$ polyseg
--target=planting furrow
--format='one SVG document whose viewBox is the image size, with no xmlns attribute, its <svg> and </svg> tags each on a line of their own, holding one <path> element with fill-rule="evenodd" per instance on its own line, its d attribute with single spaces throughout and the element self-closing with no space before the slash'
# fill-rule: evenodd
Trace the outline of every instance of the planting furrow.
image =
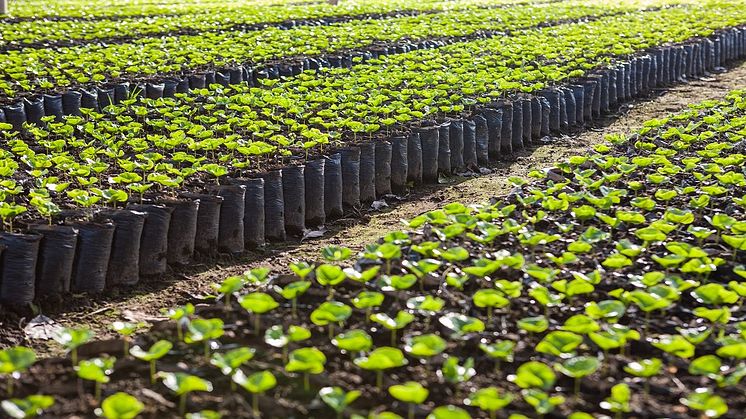
<svg viewBox="0 0 746 419">
<path fill-rule="evenodd" d="M 90 219 L 90 210 L 62 213 L 74 232 L 69 239 L 78 242 L 77 255 L 85 249 L 110 252 L 90 259 L 90 264 L 52 276 L 52 286 L 38 290 L 38 294 L 54 294 L 70 290 L 98 292 L 118 280 L 134 285 L 142 275 L 156 275 L 165 271 L 169 264 L 177 265 L 190 261 L 191 254 L 216 250 L 236 254 L 251 246 L 261 246 L 265 240 L 284 241 L 288 234 L 301 234 L 305 228 L 342 215 L 344 209 L 422 183 L 437 182 L 438 174 L 461 170 L 507 153 L 504 147 L 521 147 L 544 135 L 586 123 L 615 105 L 648 92 L 653 86 L 664 86 L 718 67 L 728 61 L 744 55 L 744 30 L 725 30 L 712 39 L 702 39 L 680 46 L 654 48 L 647 53 L 588 75 L 580 84 L 538 92 L 539 96 L 520 96 L 482 107 L 470 116 L 451 118 L 434 126 L 424 126 L 411 130 L 411 134 L 362 143 L 309 161 L 303 166 L 291 166 L 209 186 L 200 194 L 182 194 L 180 200 L 166 199 L 160 190 L 142 204 L 130 203 L 128 210 L 100 211 L 94 218 L 105 224 L 89 225 L 79 219 Z M 97 141 L 69 140 L 89 147 L 78 152 L 89 170 L 73 165 L 68 152 L 51 162 L 59 168 L 62 163 L 76 171 L 56 177 L 47 176 L 52 166 L 47 158 L 19 140 L 11 140 L 12 151 L 26 155 L 21 161 L 30 166 L 27 175 L 43 179 L 3 184 L 8 194 L 21 198 L 18 186 L 34 182 L 47 187 L 30 191 L 33 208 L 51 218 L 59 209 L 73 205 L 90 209 L 103 199 L 115 208 L 129 197 L 114 185 L 119 184 L 132 193 L 144 194 L 148 189 L 182 191 L 199 183 L 173 176 L 173 169 L 185 170 L 173 163 L 205 164 L 203 172 L 219 178 L 227 174 L 220 164 L 204 160 L 218 151 L 217 144 L 195 130 L 205 153 L 200 158 L 180 150 L 166 156 L 139 141 L 137 158 L 130 161 L 122 149 L 95 147 Z M 3 278 L 14 278 L 13 283 L 3 282 L 14 294 L 1 297 L 6 304 L 28 302 L 35 297 L 36 262 L 21 271 L 3 272 Z M 46 252 L 56 254 L 58 246 L 40 244 L 40 234 L 4 235 L 12 250 L 4 257 L 30 261 Z M 94 183 L 102 176 L 110 181 L 109 189 L 69 189 L 65 194 L 72 202 L 59 207 L 53 199 L 71 185 L 66 180 Z M 124 217 L 139 227 L 126 229 L 125 247 L 112 238 L 112 228 L 120 230 Z M 186 131 L 169 138 L 146 135 L 163 150 L 175 148 L 167 141 L 184 140 Z M 22 206 L 15 201 L 3 203 L 4 221 L 10 225 Z M 117 164 L 130 172 L 109 172 L 109 163 L 94 160 L 97 154 L 118 159 Z M 35 147 L 67 147 L 53 138 L 39 139 Z M 112 275 L 108 267 L 112 261 L 127 267 L 128 275 Z M 223 128 L 199 114 L 192 119 L 212 123 L 217 133 Z M 98 129 L 87 125 L 92 132 L 111 132 L 112 124 Z M 74 125 L 86 126 L 82 117 Z M 70 227 L 57 226 L 61 230 L 70 232 Z M 126 115 L 120 114 L 119 120 L 126 121 Z"/>
</svg>

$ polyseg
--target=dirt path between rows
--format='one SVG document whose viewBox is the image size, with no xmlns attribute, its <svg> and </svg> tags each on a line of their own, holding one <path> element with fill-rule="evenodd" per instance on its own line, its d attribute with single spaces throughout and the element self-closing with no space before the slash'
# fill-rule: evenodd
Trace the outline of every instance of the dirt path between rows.
<svg viewBox="0 0 746 419">
<path fill-rule="evenodd" d="M 101 298 L 93 299 L 86 296 L 77 296 L 43 307 L 43 312 L 58 324 L 65 326 L 87 326 L 94 330 L 100 339 L 114 336 L 108 327 L 113 321 L 122 320 L 150 322 L 161 318 L 161 309 L 178 305 L 211 292 L 210 284 L 253 267 L 264 266 L 279 270 L 292 261 L 317 259 L 320 249 L 331 244 L 348 246 L 356 251 L 387 232 L 400 228 L 400 221 L 455 201 L 467 204 L 483 202 L 491 197 L 506 193 L 511 188 L 507 179 L 512 176 L 526 177 L 530 171 L 547 167 L 570 156 L 584 153 L 609 134 L 627 134 L 640 128 L 645 120 L 661 117 L 684 108 L 688 104 L 722 97 L 730 90 L 746 88 L 746 63 L 742 63 L 727 72 L 662 91 L 648 99 L 625 105 L 617 113 L 597 122 L 588 130 L 577 134 L 555 139 L 550 143 L 519 153 L 513 161 L 495 164 L 490 174 L 479 177 L 454 179 L 448 184 L 421 189 L 383 211 L 337 220 L 320 239 L 267 249 L 263 252 L 247 254 L 240 259 L 224 260 L 216 266 L 193 266 L 191 272 L 175 274 L 143 284 L 135 290 L 115 290 Z M 57 355 L 62 350 L 52 341 L 28 339 L 22 329 L 32 316 L 22 317 L 2 316 L 0 322 L 0 348 L 20 344 L 31 346 L 41 355 Z"/>
</svg>

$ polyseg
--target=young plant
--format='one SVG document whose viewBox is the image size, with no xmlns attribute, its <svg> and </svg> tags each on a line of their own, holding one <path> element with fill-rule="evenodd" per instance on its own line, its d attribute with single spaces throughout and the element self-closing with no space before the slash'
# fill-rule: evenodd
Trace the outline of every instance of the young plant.
<svg viewBox="0 0 746 419">
<path fill-rule="evenodd" d="M 198 391 L 203 392 L 212 392 L 213 388 L 212 383 L 199 377 L 185 373 L 177 373 L 159 372 L 157 377 L 161 378 L 164 385 L 179 397 L 178 409 L 179 415 L 184 416 L 186 410 L 187 398 L 190 393 Z"/>
<path fill-rule="evenodd" d="M 352 315 L 352 308 L 340 302 L 334 301 L 328 301 L 323 303 L 310 314 L 310 318 L 313 323 L 318 326 L 328 326 L 329 339 L 332 339 L 334 335 L 334 324 L 337 323 L 342 327 L 344 322 Z"/>
<path fill-rule="evenodd" d="M 464 364 L 460 366 L 458 357 L 453 356 L 446 358 L 441 369 L 437 372 L 438 376 L 453 384 L 457 384 L 467 382 L 476 374 L 476 370 L 474 368 L 474 359 L 470 357 L 466 359 Z"/>
<path fill-rule="evenodd" d="M 133 323 L 117 321 L 111 324 L 111 328 L 115 331 L 122 337 L 123 343 L 123 352 L 125 355 L 129 352 L 129 348 L 131 337 L 136 331 L 145 326 L 145 323 Z"/>
<path fill-rule="evenodd" d="M 472 393 L 464 400 L 464 404 L 471 406 L 474 406 L 484 411 L 488 412 L 490 419 L 496 419 L 496 412 L 507 406 L 513 400 L 513 396 L 509 393 L 504 393 L 495 387 L 486 387 L 478 390 Z"/>
<path fill-rule="evenodd" d="M 144 404 L 134 397 L 124 392 L 118 392 L 104 399 L 100 408 L 96 409 L 96 415 L 105 417 L 107 419 L 135 419 L 144 409 Z"/>
<path fill-rule="evenodd" d="M 650 390 L 650 386 L 649 379 L 659 373 L 663 365 L 662 361 L 657 358 L 653 358 L 649 359 L 645 359 L 638 361 L 634 361 L 629 363 L 624 367 L 624 371 L 634 376 L 644 378 L 644 394 L 648 397 Z"/>
<path fill-rule="evenodd" d="M 366 356 L 357 358 L 353 361 L 357 366 L 366 370 L 371 370 L 376 372 L 376 384 L 379 389 L 382 389 L 383 383 L 383 371 L 388 369 L 400 367 L 406 365 L 408 362 L 403 353 L 398 348 L 390 347 L 381 347 L 376 349 Z"/>
<path fill-rule="evenodd" d="M 245 347 L 241 347 L 227 352 L 223 354 L 219 353 L 214 353 L 211 358 L 210 363 L 220 369 L 223 374 L 227 376 L 233 376 L 239 368 L 254 358 L 255 351 L 253 348 Z M 236 380 L 231 380 L 231 390 L 235 391 Z"/>
<path fill-rule="evenodd" d="M 614 413 L 616 419 L 622 418 L 623 413 L 627 413 L 631 411 L 630 401 L 631 397 L 631 393 L 628 385 L 623 382 L 612 387 L 611 392 L 611 396 L 607 398 L 601 403 L 601 407 Z"/>
<path fill-rule="evenodd" d="M 206 319 L 202 319 L 200 318 L 190 322 L 187 328 L 187 333 L 184 339 L 185 343 L 189 344 L 198 343 L 203 343 L 204 354 L 207 358 L 210 356 L 211 344 L 212 341 L 221 337 L 224 333 L 224 325 L 223 320 L 218 318 Z"/>
<path fill-rule="evenodd" d="M 338 419 L 341 419 L 344 412 L 350 404 L 354 402 L 361 394 L 361 392 L 356 390 L 347 392 L 343 389 L 339 387 L 324 387 L 319 392 L 320 398 L 330 407 L 336 412 Z"/>
<path fill-rule="evenodd" d="M 447 313 L 439 318 L 439 322 L 453 333 L 453 338 L 462 339 L 469 333 L 478 333 L 485 330 L 484 322 L 476 318 L 457 313 Z"/>
<path fill-rule="evenodd" d="M 580 387 L 581 379 L 584 377 L 594 373 L 598 368 L 600 364 L 598 358 L 586 356 L 580 356 L 568 359 L 561 364 L 558 363 L 554 365 L 555 369 L 569 377 L 574 378 L 574 392 L 577 398 L 580 394 Z"/>
<path fill-rule="evenodd" d="M 94 337 L 94 333 L 90 330 L 86 328 L 81 328 L 77 329 L 73 328 L 64 328 L 59 334 L 55 336 L 55 340 L 59 343 L 64 346 L 67 351 L 70 352 L 73 365 L 77 365 L 78 363 L 77 348 L 88 342 Z"/>
<path fill-rule="evenodd" d="M 495 289 L 480 289 L 475 292 L 472 298 L 475 306 L 482 308 L 487 308 L 487 313 L 488 323 L 491 323 L 494 309 L 497 308 L 502 308 L 508 306 L 510 302 L 501 292 Z"/>
<path fill-rule="evenodd" d="M 14 380 L 20 378 L 20 374 L 24 372 L 37 361 L 36 354 L 32 349 L 21 346 L 0 350 L 0 374 L 7 375 L 6 393 L 8 397 L 12 397 L 14 390 Z"/>
<path fill-rule="evenodd" d="M 409 355 L 421 358 L 430 358 L 440 354 L 446 349 L 447 343 L 444 339 L 437 335 L 432 333 L 428 334 L 409 336 L 405 337 L 405 344 L 404 349 Z"/>
<path fill-rule="evenodd" d="M 366 324 L 371 316 L 372 309 L 378 307 L 383 303 L 384 299 L 384 294 L 374 291 L 362 291 L 353 298 L 352 303 L 357 309 L 365 310 L 365 318 Z"/>
<path fill-rule="evenodd" d="M 273 297 L 268 294 L 261 292 L 252 292 L 239 298 L 239 303 L 245 310 L 254 315 L 254 328 L 255 334 L 259 335 L 261 328 L 261 315 L 273 310 L 280 305 L 276 302 Z"/>
<path fill-rule="evenodd" d="M 291 300 L 291 312 L 293 317 L 296 317 L 297 313 L 297 301 L 298 297 L 302 296 L 311 286 L 311 281 L 296 281 L 292 282 L 284 287 L 276 290 L 281 296 L 287 300 Z"/>
<path fill-rule="evenodd" d="M 393 385 L 389 387 L 388 391 L 391 396 L 400 401 L 408 404 L 408 419 L 413 419 L 415 416 L 415 410 L 416 406 L 423 403 L 427 398 L 429 394 L 428 390 L 420 384 L 416 382 L 410 381 L 403 384 Z"/>
<path fill-rule="evenodd" d="M 315 270 L 316 281 L 322 286 L 327 287 L 328 291 L 327 300 L 332 300 L 335 286 L 341 283 L 346 279 L 346 275 L 343 270 L 339 266 L 327 264 L 321 264 Z"/>
<path fill-rule="evenodd" d="M 515 345 L 515 342 L 508 340 L 496 340 L 493 344 L 489 344 L 483 339 L 479 346 L 480 349 L 491 358 L 495 360 L 495 371 L 497 374 L 500 370 L 502 361 L 512 362 Z"/>
<path fill-rule="evenodd" d="M 711 389 L 703 388 L 699 388 L 686 397 L 681 399 L 681 403 L 692 409 L 701 411 L 704 417 L 711 418 L 717 418 L 727 413 L 728 411 L 728 406 L 725 400 L 721 397 L 712 393 Z"/>
<path fill-rule="evenodd" d="M 275 377 L 270 371 L 260 371 L 247 376 L 239 368 L 232 376 L 232 382 L 236 383 L 252 394 L 252 409 L 255 417 L 260 418 L 261 414 L 259 410 L 258 395 L 266 392 L 276 386 L 277 382 Z"/>
<path fill-rule="evenodd" d="M 388 329 L 391 331 L 391 345 L 395 347 L 397 339 L 397 331 L 404 328 L 414 320 L 414 315 L 406 311 L 400 310 L 397 314 L 395 318 L 390 317 L 387 313 L 376 313 L 371 315 L 370 319 Z"/>
<path fill-rule="evenodd" d="M 311 336 L 311 332 L 307 329 L 301 326 L 291 325 L 288 328 L 286 333 L 281 325 L 276 325 L 266 329 L 264 339 L 268 345 L 278 348 L 282 348 L 282 357 L 283 363 L 287 363 L 288 355 L 288 346 L 290 342 L 297 342 L 309 339 Z"/>
<path fill-rule="evenodd" d="M 310 389 L 309 374 L 320 374 L 324 371 L 324 367 L 327 359 L 325 355 L 321 351 L 316 348 L 310 347 L 293 350 L 290 354 L 288 364 L 287 362 L 284 369 L 288 372 L 299 372 L 303 374 L 304 390 L 309 391 Z"/>
<path fill-rule="evenodd" d="M 129 352 L 133 357 L 149 363 L 150 378 L 151 384 L 155 383 L 156 377 L 156 364 L 157 360 L 163 357 L 173 348 L 173 344 L 169 341 L 165 340 L 161 340 L 154 343 L 147 351 L 139 346 L 132 347 Z"/>
<path fill-rule="evenodd" d="M 353 329 L 337 335 L 332 340 L 332 344 L 342 350 L 350 353 L 354 357 L 361 352 L 367 351 L 372 347 L 373 341 L 370 335 L 362 329 Z"/>
<path fill-rule="evenodd" d="M 164 314 L 170 319 L 176 322 L 177 330 L 177 336 L 179 341 L 183 341 L 183 328 L 189 323 L 189 319 L 194 313 L 195 307 L 190 303 L 188 303 L 184 306 L 169 309 L 164 311 Z"/>
<path fill-rule="evenodd" d="M 42 395 L 31 395 L 21 399 L 16 398 L 7 400 L 0 401 L 0 406 L 5 413 L 10 417 L 16 419 L 32 418 L 41 415 L 45 409 L 47 409 L 55 404 L 55 400 L 52 396 Z"/>
<path fill-rule="evenodd" d="M 81 361 L 75 368 L 75 370 L 79 378 L 86 380 L 93 381 L 95 384 L 94 399 L 99 402 L 101 395 L 101 389 L 102 385 L 110 381 L 110 376 L 114 371 L 115 358 L 93 358 L 93 359 Z"/>
<path fill-rule="evenodd" d="M 222 296 L 224 308 L 228 311 L 232 310 L 231 297 L 240 291 L 246 284 L 245 276 L 238 276 L 231 276 L 222 281 L 220 284 L 213 284 L 212 286 L 219 294 L 219 298 Z"/>
</svg>

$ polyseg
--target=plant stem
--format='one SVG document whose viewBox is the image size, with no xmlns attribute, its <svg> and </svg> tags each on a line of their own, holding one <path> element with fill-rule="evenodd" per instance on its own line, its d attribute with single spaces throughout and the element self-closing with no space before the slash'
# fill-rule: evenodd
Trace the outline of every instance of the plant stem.
<svg viewBox="0 0 746 419">
<path fill-rule="evenodd" d="M 377 372 L 376 370 L 376 381 L 377 387 L 380 391 L 382 389 L 383 385 L 383 377 L 382 370 L 378 370 Z"/>
<path fill-rule="evenodd" d="M 184 416 L 186 408 L 186 399 L 187 393 L 184 393 L 180 395 L 179 404 L 179 412 L 181 416 Z"/>
<path fill-rule="evenodd" d="M 579 397 L 580 393 L 580 389 L 581 379 L 578 377 L 576 377 L 574 381 L 574 393 L 576 397 Z"/>
<path fill-rule="evenodd" d="M 74 366 L 78 364 L 77 348 L 73 348 L 71 351 L 71 357 L 72 363 Z"/>
<path fill-rule="evenodd" d="M 414 419 L 415 415 L 415 405 L 411 403 L 410 403 L 408 407 L 408 419 Z"/>
<path fill-rule="evenodd" d="M 155 384 L 156 366 L 156 360 L 151 360 L 150 363 L 150 380 L 151 384 Z"/>
<path fill-rule="evenodd" d="M 293 298 L 291 301 L 291 311 L 292 317 L 297 317 L 297 298 Z"/>
<path fill-rule="evenodd" d="M 258 407 L 258 394 L 256 393 L 252 393 L 252 405 L 253 413 L 256 418 L 260 417 L 260 413 Z"/>
<path fill-rule="evenodd" d="M 11 373 L 8 375 L 7 388 L 7 396 L 10 397 L 13 395 L 14 387 L 14 379 Z"/>
<path fill-rule="evenodd" d="M 310 391 L 309 373 L 305 373 L 303 374 L 304 382 L 304 389 L 306 392 Z"/>
<path fill-rule="evenodd" d="M 102 386 L 100 382 L 96 381 L 95 384 L 94 397 L 97 402 L 100 400 L 101 396 L 101 388 Z"/>
<path fill-rule="evenodd" d="M 257 314 L 255 314 L 254 317 L 254 325 L 255 333 L 258 337 L 259 334 L 260 328 L 260 316 Z"/>
</svg>

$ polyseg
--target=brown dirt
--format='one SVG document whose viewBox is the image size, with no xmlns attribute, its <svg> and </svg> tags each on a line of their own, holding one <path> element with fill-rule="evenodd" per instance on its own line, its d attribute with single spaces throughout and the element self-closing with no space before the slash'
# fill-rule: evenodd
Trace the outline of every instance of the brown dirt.
<svg viewBox="0 0 746 419">
<path fill-rule="evenodd" d="M 194 265 L 185 273 L 174 273 L 154 281 L 148 281 L 133 290 L 114 290 L 104 297 L 95 299 L 85 296 L 74 296 L 58 302 L 42 304 L 44 314 L 63 326 L 86 326 L 95 331 L 98 338 L 110 337 L 115 333 L 108 329 L 112 321 L 121 320 L 148 322 L 160 318 L 161 309 L 178 305 L 196 295 L 203 295 L 211 292 L 210 284 L 253 267 L 264 266 L 280 269 L 286 267 L 289 262 L 316 259 L 321 248 L 333 244 L 346 246 L 356 251 L 387 232 L 399 228 L 400 221 L 440 207 L 445 203 L 457 201 L 466 204 L 478 203 L 507 192 L 510 188 L 508 178 L 512 176 L 525 177 L 530 171 L 547 167 L 570 156 L 584 153 L 609 134 L 627 134 L 640 128 L 644 122 L 652 118 L 659 118 L 683 108 L 688 104 L 710 99 L 720 99 L 730 90 L 746 88 L 746 63 L 742 63 L 727 72 L 657 92 L 652 98 L 624 105 L 617 113 L 597 122 L 589 129 L 580 133 L 555 139 L 551 142 L 517 154 L 513 161 L 495 164 L 492 174 L 470 178 L 454 178 L 447 184 L 421 189 L 382 212 L 368 213 L 338 220 L 331 225 L 323 238 L 294 244 L 271 247 L 262 252 L 252 252 L 238 259 L 225 259 L 211 266 Z M 33 347 L 41 356 L 58 355 L 62 349 L 53 342 L 40 340 L 29 341 L 21 329 L 30 317 L 0 316 L 0 348 L 22 344 Z"/>
</svg>

